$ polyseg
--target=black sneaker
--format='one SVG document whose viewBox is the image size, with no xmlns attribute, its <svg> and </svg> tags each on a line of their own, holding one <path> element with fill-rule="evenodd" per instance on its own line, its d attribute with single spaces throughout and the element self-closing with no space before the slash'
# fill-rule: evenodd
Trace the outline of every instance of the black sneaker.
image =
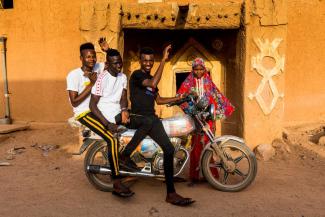
<svg viewBox="0 0 325 217">
<path fill-rule="evenodd" d="M 121 156 L 119 160 L 120 160 L 120 166 L 122 169 L 126 169 L 128 171 L 133 172 L 140 171 L 140 170 L 136 164 L 134 163 L 130 157 L 127 157 Z"/>
</svg>

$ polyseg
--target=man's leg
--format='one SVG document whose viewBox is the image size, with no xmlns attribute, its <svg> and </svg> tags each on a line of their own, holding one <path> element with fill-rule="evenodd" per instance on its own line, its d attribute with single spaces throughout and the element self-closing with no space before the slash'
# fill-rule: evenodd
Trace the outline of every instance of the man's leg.
<svg viewBox="0 0 325 217">
<path fill-rule="evenodd" d="M 149 131 L 149 136 L 156 142 L 157 142 L 162 149 L 164 153 L 164 169 L 167 188 L 167 192 L 166 201 L 174 205 L 182 206 L 186 206 L 191 204 L 195 201 L 190 198 L 185 198 L 176 193 L 173 180 L 174 171 L 173 170 L 173 166 L 174 150 L 175 150 L 166 133 L 162 123 L 158 117 L 155 117 L 154 121 L 152 124 L 152 128 L 150 132 Z"/>
<path fill-rule="evenodd" d="M 149 132 L 149 136 L 161 147 L 164 153 L 164 170 L 167 188 L 167 193 L 171 193 L 175 192 L 175 190 L 173 180 L 173 164 L 174 152 L 174 148 L 167 135 L 161 122 L 158 117 L 156 117 L 153 123 L 153 125 L 151 131 Z"/>
<path fill-rule="evenodd" d="M 119 175 L 119 171 L 118 150 L 118 144 L 116 138 L 113 137 L 112 133 L 105 129 L 105 127 L 96 118 L 92 113 L 88 113 L 88 114 L 78 119 L 78 121 L 100 136 L 106 141 L 108 148 L 108 157 L 112 173 L 112 178 L 114 181 L 114 185 L 113 183 L 115 193 L 119 194 L 121 196 L 132 196 L 134 193 L 127 188 L 128 187 L 123 186 L 121 182 L 121 178 Z"/>
<path fill-rule="evenodd" d="M 140 143 L 148 134 L 152 127 L 152 125 L 153 119 L 149 117 L 145 116 L 131 116 L 130 124 L 128 127 L 132 129 L 137 129 L 134 135 L 123 151 L 121 157 L 125 164 L 126 164 L 135 169 L 136 169 L 136 166 L 130 158 L 130 156 L 132 153 Z"/>
</svg>

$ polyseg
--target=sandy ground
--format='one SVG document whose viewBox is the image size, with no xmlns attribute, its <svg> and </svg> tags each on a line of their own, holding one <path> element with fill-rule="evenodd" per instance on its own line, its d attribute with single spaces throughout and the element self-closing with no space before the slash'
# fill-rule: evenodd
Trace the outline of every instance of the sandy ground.
<svg viewBox="0 0 325 217">
<path fill-rule="evenodd" d="M 267 162 L 259 161 L 259 167 L 257 177 L 254 183 L 244 191 L 236 193 L 227 193 L 214 190 L 206 183 L 199 184 L 193 187 L 188 187 L 186 183 L 177 183 L 176 187 L 179 193 L 192 197 L 198 201 L 191 207 L 183 208 L 173 206 L 164 202 L 165 192 L 164 182 L 151 179 L 141 179 L 131 188 L 136 192 L 135 196 L 129 199 L 120 199 L 110 193 L 99 191 L 89 184 L 83 171 L 83 157 L 73 157 L 68 153 L 77 148 L 78 139 L 76 131 L 64 124 L 33 124 L 30 130 L 11 133 L 7 139 L 2 138 L 0 142 L 0 162 L 8 156 L 7 151 L 14 147 L 26 147 L 21 154 L 14 155 L 14 160 L 5 160 L 13 165 L 9 166 L 0 166 L 0 216 L 46 217 L 105 216 L 124 216 L 169 217 L 212 216 L 284 216 L 303 217 L 325 216 L 325 158 L 298 145 L 290 146 L 291 154 L 279 154 L 273 159 Z M 36 147 L 45 145 L 60 145 L 59 149 L 49 151 L 48 155 Z"/>
</svg>

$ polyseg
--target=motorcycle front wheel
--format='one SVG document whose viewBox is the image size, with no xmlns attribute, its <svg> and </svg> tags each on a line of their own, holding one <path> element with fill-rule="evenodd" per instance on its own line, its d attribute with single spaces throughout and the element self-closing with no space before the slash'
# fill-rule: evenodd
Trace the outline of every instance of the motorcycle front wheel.
<svg viewBox="0 0 325 217">
<path fill-rule="evenodd" d="M 84 170 L 87 177 L 89 181 L 96 189 L 107 192 L 111 192 L 113 189 L 113 183 L 112 179 L 110 175 L 106 175 L 91 173 L 86 168 L 90 165 L 96 165 L 109 167 L 109 163 L 107 153 L 107 146 L 105 142 L 96 141 L 88 150 L 85 156 L 84 163 Z"/>
<path fill-rule="evenodd" d="M 241 143 L 234 140 L 229 140 L 220 147 L 225 156 L 227 160 L 227 167 L 225 164 L 217 154 L 212 150 L 206 150 L 202 158 L 201 164 L 202 168 L 202 172 L 207 181 L 215 188 L 221 191 L 230 192 L 237 192 L 242 190 L 249 186 L 252 183 L 256 176 L 257 170 L 257 161 L 255 156 L 251 150 L 244 144 Z"/>
</svg>

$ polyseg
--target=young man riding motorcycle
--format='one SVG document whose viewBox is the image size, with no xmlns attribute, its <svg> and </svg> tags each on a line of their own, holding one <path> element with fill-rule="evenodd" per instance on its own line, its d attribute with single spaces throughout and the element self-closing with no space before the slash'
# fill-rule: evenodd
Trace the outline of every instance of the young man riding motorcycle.
<svg viewBox="0 0 325 217">
<path fill-rule="evenodd" d="M 131 76 L 129 83 L 131 107 L 130 122 L 129 128 L 136 129 L 136 131 L 133 137 L 122 153 L 121 159 L 136 170 L 136 166 L 130 157 L 132 153 L 141 141 L 148 135 L 162 148 L 164 155 L 164 172 L 166 181 L 167 191 L 166 202 L 180 206 L 186 206 L 196 202 L 190 198 L 185 198 L 176 193 L 173 178 L 173 168 L 174 148 L 167 135 L 160 119 L 155 113 L 155 101 L 158 105 L 171 103 L 181 99 L 181 96 L 168 98 L 159 95 L 157 86 L 161 78 L 165 63 L 168 58 L 169 52 L 171 49 L 171 45 L 168 45 L 163 52 L 163 57 L 157 70 L 153 76 L 149 75 L 154 63 L 154 51 L 150 48 L 142 48 L 140 52 L 140 61 L 141 69 L 134 71 Z"/>
<path fill-rule="evenodd" d="M 130 189 L 123 184 L 119 172 L 118 148 L 117 141 L 113 134 L 117 132 L 117 126 L 113 117 L 121 112 L 121 107 L 127 108 L 127 77 L 121 72 L 122 66 L 122 60 L 118 51 L 113 49 L 108 49 L 106 58 L 108 63 L 108 71 L 104 70 L 104 65 L 100 64 L 100 68 L 96 62 L 96 55 L 93 44 L 87 43 L 80 46 L 80 58 L 82 62 L 82 67 L 72 71 L 68 74 L 67 81 L 70 101 L 74 109 L 75 117 L 78 121 L 103 138 L 107 142 L 108 150 L 108 157 L 112 171 L 112 177 L 114 181 L 112 193 L 123 197 L 128 197 L 134 194 Z M 128 115 L 127 111 L 122 111 L 122 122 L 127 123 L 128 119 Z M 97 68 L 101 69 L 94 72 Z M 89 94 L 92 93 L 91 99 Z"/>
</svg>

